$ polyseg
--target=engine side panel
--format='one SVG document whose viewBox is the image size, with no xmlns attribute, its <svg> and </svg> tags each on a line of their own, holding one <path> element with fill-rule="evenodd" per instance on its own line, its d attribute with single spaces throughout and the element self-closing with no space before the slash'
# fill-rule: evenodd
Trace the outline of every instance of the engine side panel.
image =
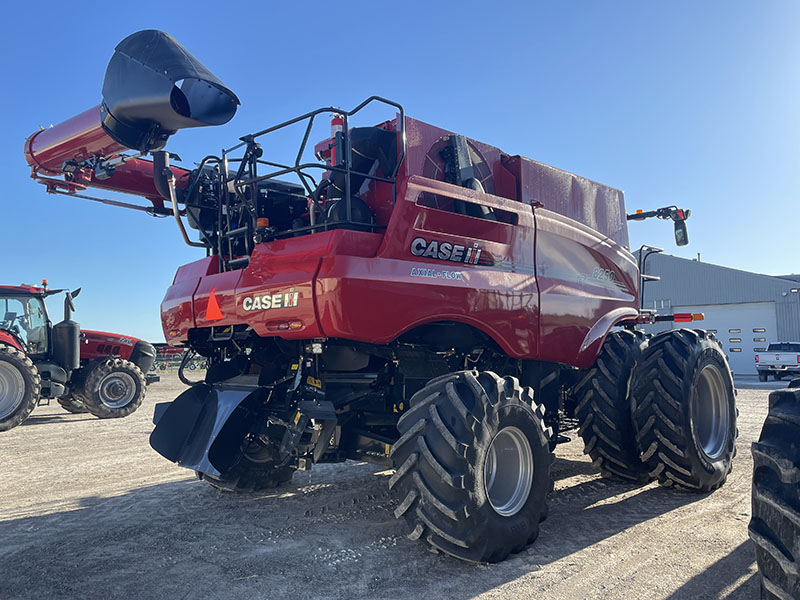
<svg viewBox="0 0 800 600">
<path fill-rule="evenodd" d="M 411 177 L 403 197 L 398 201 L 378 255 L 373 259 L 331 256 L 323 259 L 316 283 L 316 293 L 321 325 L 326 335 L 382 344 L 419 325 L 440 321 L 456 321 L 474 326 L 490 336 L 509 354 L 516 357 L 536 356 L 538 325 L 537 292 L 533 261 L 534 234 L 533 217 L 530 207 L 510 200 L 419 177 Z M 423 193 L 452 198 L 502 210 L 515 215 L 516 226 L 422 206 L 419 202 Z"/>
<path fill-rule="evenodd" d="M 632 256 L 623 246 L 576 221 L 549 210 L 536 208 L 537 229 L 536 260 L 540 290 L 541 348 L 540 359 L 588 368 L 593 362 L 608 331 L 617 321 L 637 316 L 639 278 L 636 263 Z"/>
<path fill-rule="evenodd" d="M 117 356 L 125 360 L 129 359 L 137 342 L 142 341 L 137 338 L 106 332 L 81 329 L 81 334 L 80 357 L 81 361 L 110 356 Z"/>
</svg>

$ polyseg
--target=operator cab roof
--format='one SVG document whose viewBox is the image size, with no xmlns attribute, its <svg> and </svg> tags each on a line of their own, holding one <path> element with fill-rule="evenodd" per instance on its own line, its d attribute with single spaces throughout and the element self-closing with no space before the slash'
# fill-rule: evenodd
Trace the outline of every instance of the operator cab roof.
<svg viewBox="0 0 800 600">
<path fill-rule="evenodd" d="M 23 284 L 19 286 L 12 286 L 0 285 L 0 295 L 32 295 L 43 296 L 45 293 L 45 288 Z"/>
</svg>

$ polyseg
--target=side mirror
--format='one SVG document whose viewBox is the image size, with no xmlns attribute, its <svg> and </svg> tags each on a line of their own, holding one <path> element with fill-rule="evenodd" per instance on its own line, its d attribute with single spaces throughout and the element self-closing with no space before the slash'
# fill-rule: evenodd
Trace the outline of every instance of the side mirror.
<svg viewBox="0 0 800 600">
<path fill-rule="evenodd" d="M 675 241 L 676 245 L 680 246 L 684 246 L 689 243 L 688 236 L 687 228 L 685 220 L 675 220 L 674 223 L 674 231 Z"/>
<path fill-rule="evenodd" d="M 644 220 L 648 218 L 656 217 L 664 220 L 669 219 L 673 220 L 674 224 L 674 233 L 675 241 L 678 246 L 685 246 L 689 243 L 687 228 L 685 222 L 690 216 L 691 211 L 687 209 L 680 209 L 674 205 L 646 212 L 638 209 L 635 213 L 627 215 L 627 220 Z"/>
</svg>

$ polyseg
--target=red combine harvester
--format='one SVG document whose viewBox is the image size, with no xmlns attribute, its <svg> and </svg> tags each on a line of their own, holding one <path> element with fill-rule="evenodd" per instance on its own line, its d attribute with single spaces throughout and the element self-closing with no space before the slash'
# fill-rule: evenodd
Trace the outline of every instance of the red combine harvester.
<svg viewBox="0 0 800 600">
<path fill-rule="evenodd" d="M 91 413 L 100 418 L 124 417 L 135 411 L 144 399 L 146 382 L 145 375 L 155 359 L 154 347 L 143 340 L 106 332 L 81 330 L 79 324 L 71 320 L 74 299 L 81 290 L 49 290 L 44 281 L 42 286 L 0 286 L 0 426 L 0 431 L 5 431 L 22 423 L 41 400 L 57 399 L 63 408 L 72 413 Z M 62 322 L 52 325 L 47 313 L 45 297 L 65 292 L 65 316 Z"/>
<path fill-rule="evenodd" d="M 497 561 L 533 542 L 546 515 L 553 447 L 565 438 L 558 429 L 577 420 L 588 453 L 606 475 L 703 492 L 722 486 L 730 470 L 736 435 L 733 379 L 719 344 L 705 330 L 679 329 L 648 337 L 636 326 L 663 320 L 692 322 L 700 315 L 659 315 L 640 309 L 641 267 L 628 248 L 627 221 L 655 217 L 674 220 L 677 243 L 686 244 L 686 211 L 671 207 L 627 216 L 621 191 L 406 117 L 400 104 L 373 96 L 349 112 L 328 106 L 243 137 L 234 147 L 204 158 L 191 170 L 171 168 L 163 145 L 179 128 L 226 123 L 234 115 L 239 99 L 168 34 L 145 30 L 122 40 L 108 65 L 101 106 L 29 138 L 24 149 L 34 177 L 53 191 L 80 196 L 87 186 L 128 192 L 151 200 L 137 209 L 174 217 L 185 242 L 205 250 L 205 257 L 179 268 L 160 308 L 166 341 L 208 359 L 206 379 L 156 409 L 152 448 L 222 490 L 253 490 L 275 486 L 317 463 L 358 459 L 397 469 L 388 483 L 397 500 L 395 515 L 408 521 L 409 536 L 469 562 Z M 292 127 L 300 128 L 297 154 L 288 163 L 266 155 L 263 146 Z M 353 126 L 354 119 L 380 106 L 392 111 L 389 119 L 374 126 Z M 331 118 L 330 136 L 309 148 L 313 127 L 325 114 Z"/>
</svg>

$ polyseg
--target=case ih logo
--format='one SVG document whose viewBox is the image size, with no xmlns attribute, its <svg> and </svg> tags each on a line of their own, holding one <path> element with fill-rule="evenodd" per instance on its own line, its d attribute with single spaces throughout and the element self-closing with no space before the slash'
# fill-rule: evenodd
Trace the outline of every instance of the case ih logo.
<svg viewBox="0 0 800 600">
<path fill-rule="evenodd" d="M 414 256 L 461 263 L 472 264 L 478 264 L 482 249 L 476 244 L 472 247 L 434 240 L 428 241 L 420 236 L 411 241 L 410 250 Z"/>
<path fill-rule="evenodd" d="M 252 311 L 285 308 L 290 308 L 298 306 L 299 300 L 299 292 L 291 290 L 287 292 L 269 295 L 253 296 L 248 296 L 243 299 L 242 304 L 242 308 L 246 311 Z"/>
</svg>

